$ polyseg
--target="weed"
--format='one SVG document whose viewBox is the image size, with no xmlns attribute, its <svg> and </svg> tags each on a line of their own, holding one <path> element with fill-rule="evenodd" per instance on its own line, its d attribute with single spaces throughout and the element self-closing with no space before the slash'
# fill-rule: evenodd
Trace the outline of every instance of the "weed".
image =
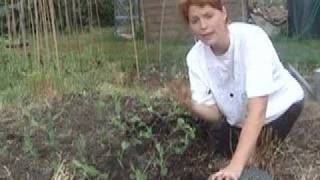
<svg viewBox="0 0 320 180">
<path fill-rule="evenodd" d="M 136 168 L 131 164 L 131 169 L 132 173 L 130 175 L 130 179 L 135 180 L 147 180 L 148 178 L 147 173 L 146 175 L 145 171 L 141 171 L 140 169 Z"/>
<path fill-rule="evenodd" d="M 80 171 L 84 176 L 88 178 L 103 179 L 108 179 L 109 177 L 109 175 L 101 172 L 95 168 L 95 167 L 79 161 L 73 159 L 72 164 L 76 170 Z"/>
<path fill-rule="evenodd" d="M 99 100 L 95 102 L 95 106 L 97 114 L 97 115 L 99 118 L 99 119 L 103 118 L 103 112 L 106 106 L 106 103 L 104 101 L 100 100 Z"/>
<path fill-rule="evenodd" d="M 124 132 L 125 131 L 127 126 L 126 125 L 119 117 L 112 117 L 111 122 L 111 123 L 116 129 L 122 131 L 120 132 Z"/>
<path fill-rule="evenodd" d="M 130 143 L 126 141 L 122 141 L 121 146 L 121 150 L 117 152 L 117 160 L 119 164 L 123 169 L 124 167 L 124 166 L 122 162 L 123 157 L 126 150 L 130 147 Z"/>
<path fill-rule="evenodd" d="M 144 122 L 140 121 L 139 124 L 139 128 L 137 129 L 142 129 L 139 132 L 138 137 L 140 138 L 149 139 L 153 137 L 152 127 L 146 125 Z"/>
<path fill-rule="evenodd" d="M 85 161 L 86 159 L 86 140 L 85 136 L 81 134 L 79 138 L 77 139 L 76 144 L 75 142 L 77 152 L 76 153 L 76 158 L 82 160 L 80 161 Z"/>
<path fill-rule="evenodd" d="M 0 155 L 5 156 L 9 153 L 8 151 L 8 147 L 4 144 L 0 143 Z"/>
<path fill-rule="evenodd" d="M 63 161 L 59 164 L 55 165 L 57 166 L 57 169 L 56 169 L 52 178 L 52 180 L 73 180 L 74 178 L 74 174 L 75 176 L 74 172 L 70 172 L 70 170 L 67 166 L 65 160 Z"/>
<path fill-rule="evenodd" d="M 160 168 L 160 172 L 161 176 L 166 176 L 168 172 L 168 170 L 166 166 L 165 153 L 164 149 L 163 148 L 160 143 L 156 143 L 156 149 L 157 153 L 156 157 L 155 162 Z"/>
<path fill-rule="evenodd" d="M 58 148 L 58 147 L 55 136 L 55 130 L 53 120 L 51 122 L 49 119 L 47 127 L 47 135 L 48 143 L 50 147 L 55 149 Z"/>
<path fill-rule="evenodd" d="M 36 157 L 38 156 L 38 152 L 35 148 L 33 144 L 31 136 L 28 133 L 26 136 L 25 134 L 23 146 L 23 151 L 28 154 L 32 157 Z"/>
<path fill-rule="evenodd" d="M 181 154 L 185 151 L 189 144 L 190 144 L 191 140 L 195 138 L 195 128 L 191 127 L 188 123 L 186 123 L 184 119 L 180 118 L 177 120 L 177 124 L 176 129 L 178 130 L 182 130 L 184 133 L 184 137 L 180 139 L 179 138 L 180 142 L 177 147 L 176 145 L 174 148 L 174 151 L 179 154 Z"/>
<path fill-rule="evenodd" d="M 116 116 L 120 118 L 121 113 L 122 109 L 121 99 L 122 100 L 120 93 L 116 92 L 111 96 L 113 96 L 113 100 L 115 105 L 115 110 Z"/>
</svg>

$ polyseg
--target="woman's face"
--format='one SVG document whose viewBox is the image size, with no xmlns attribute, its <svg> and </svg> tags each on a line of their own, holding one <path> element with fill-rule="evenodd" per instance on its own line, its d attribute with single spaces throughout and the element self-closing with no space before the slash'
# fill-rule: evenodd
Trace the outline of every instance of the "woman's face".
<svg viewBox="0 0 320 180">
<path fill-rule="evenodd" d="M 227 15 L 224 7 L 222 11 L 212 7 L 213 6 L 207 5 L 203 6 L 191 5 L 189 8 L 189 25 L 193 34 L 200 40 L 206 44 L 211 46 L 214 47 L 217 43 L 221 42 L 221 39 L 226 32 L 227 31 L 227 27 L 226 23 Z"/>
</svg>

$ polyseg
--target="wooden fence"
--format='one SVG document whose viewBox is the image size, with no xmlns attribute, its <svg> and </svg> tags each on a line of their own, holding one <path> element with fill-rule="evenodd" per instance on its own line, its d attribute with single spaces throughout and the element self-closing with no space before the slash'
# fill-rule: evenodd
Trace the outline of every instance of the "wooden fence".
<svg viewBox="0 0 320 180">
<path fill-rule="evenodd" d="M 143 18 L 145 22 L 145 34 L 148 41 L 149 42 L 159 41 L 160 33 L 163 39 L 177 40 L 185 38 L 190 35 L 188 28 L 184 23 L 180 14 L 178 10 L 178 0 L 144 0 L 142 2 Z M 233 21 L 239 21 L 243 20 L 243 16 L 247 16 L 244 13 L 247 7 L 243 2 L 246 0 L 230 0 L 225 2 L 230 20 Z"/>
</svg>

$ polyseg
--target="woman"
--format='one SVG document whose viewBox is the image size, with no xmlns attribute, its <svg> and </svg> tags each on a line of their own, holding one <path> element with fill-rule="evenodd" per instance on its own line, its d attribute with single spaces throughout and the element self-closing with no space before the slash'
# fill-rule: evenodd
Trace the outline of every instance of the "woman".
<svg viewBox="0 0 320 180">
<path fill-rule="evenodd" d="M 216 173 L 211 175 L 208 179 L 238 179 L 253 153 L 261 135 L 263 129 L 272 129 L 273 138 L 283 140 L 289 132 L 294 123 L 300 114 L 303 104 L 303 90 L 299 84 L 282 65 L 272 44 L 266 33 L 260 27 L 243 23 L 236 23 L 228 24 L 228 19 L 225 7 L 220 0 L 180 0 L 179 7 L 185 21 L 189 26 L 194 36 L 199 40 L 188 53 L 187 60 L 192 99 L 182 101 L 190 110 L 201 118 L 210 122 L 225 118 L 221 126 L 220 147 L 226 152 L 231 150 L 232 157 L 228 166 Z"/>
</svg>

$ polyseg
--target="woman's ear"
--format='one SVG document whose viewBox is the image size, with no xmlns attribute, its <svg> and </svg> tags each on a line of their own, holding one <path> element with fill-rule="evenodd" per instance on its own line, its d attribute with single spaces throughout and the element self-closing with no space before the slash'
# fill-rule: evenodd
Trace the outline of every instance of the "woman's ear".
<svg viewBox="0 0 320 180">
<path fill-rule="evenodd" d="M 224 5 L 222 6 L 222 10 L 225 14 L 226 13 L 226 9 Z"/>
<path fill-rule="evenodd" d="M 224 6 L 222 6 L 222 11 L 224 14 L 224 19 L 226 23 L 228 21 L 228 17 L 226 7 Z"/>
</svg>

